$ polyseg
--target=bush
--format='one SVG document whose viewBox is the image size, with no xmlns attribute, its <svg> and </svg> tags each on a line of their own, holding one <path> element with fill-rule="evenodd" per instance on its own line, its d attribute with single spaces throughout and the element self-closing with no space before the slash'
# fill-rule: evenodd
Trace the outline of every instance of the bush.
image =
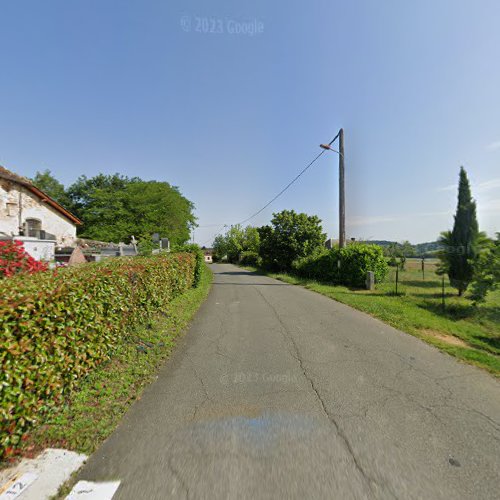
<svg viewBox="0 0 500 500">
<path fill-rule="evenodd" d="M 376 282 L 380 282 L 384 280 L 387 274 L 388 268 L 382 249 L 379 245 L 372 244 L 353 243 L 340 250 L 340 277 L 342 284 L 355 287 L 364 287 L 368 270 L 374 272 Z"/>
<path fill-rule="evenodd" d="M 30 276 L 16 276 L 6 280 L 0 280 L 0 415 L 0 456 L 16 447 L 27 430 L 45 410 L 59 403 L 68 395 L 79 379 L 100 363 L 110 358 L 116 348 L 127 341 L 134 341 L 130 337 L 131 326 L 150 320 L 157 313 L 167 311 L 169 302 L 194 284 L 195 256 L 188 254 L 174 254 L 145 258 L 141 257 L 110 259 L 103 262 L 59 270 L 54 273 L 40 273 Z"/>
<path fill-rule="evenodd" d="M 295 260 L 292 267 L 295 273 L 305 278 L 331 282 L 348 286 L 361 287 L 365 285 L 367 271 L 373 271 L 377 282 L 384 281 L 388 268 L 381 247 L 374 245 L 354 243 L 342 249 L 334 248 L 330 250 L 322 250 L 310 256 Z"/>
<path fill-rule="evenodd" d="M 20 241 L 0 241 L 0 278 L 5 277 L 10 277 L 20 273 L 27 274 L 32 274 L 41 271 L 46 271 L 48 267 L 47 263 L 38 261 L 29 255 L 24 249 L 23 243 Z"/>
<path fill-rule="evenodd" d="M 262 260 L 258 253 L 253 251 L 245 251 L 240 254 L 240 264 L 250 266 L 258 267 L 262 264 Z"/>
<path fill-rule="evenodd" d="M 322 281 L 339 282 L 338 258 L 339 252 L 335 250 L 328 250 L 325 248 L 309 256 L 295 260 L 292 264 L 292 270 L 297 274 L 306 278 Z"/>
</svg>

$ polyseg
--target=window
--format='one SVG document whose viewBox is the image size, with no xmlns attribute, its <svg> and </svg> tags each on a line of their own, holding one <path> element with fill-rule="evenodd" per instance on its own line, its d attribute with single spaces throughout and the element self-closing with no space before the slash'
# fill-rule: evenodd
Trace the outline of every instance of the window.
<svg viewBox="0 0 500 500">
<path fill-rule="evenodd" d="M 28 218 L 25 222 L 26 231 L 25 232 L 26 236 L 33 237 L 40 237 L 40 232 L 42 228 L 41 220 L 32 218 Z"/>
</svg>

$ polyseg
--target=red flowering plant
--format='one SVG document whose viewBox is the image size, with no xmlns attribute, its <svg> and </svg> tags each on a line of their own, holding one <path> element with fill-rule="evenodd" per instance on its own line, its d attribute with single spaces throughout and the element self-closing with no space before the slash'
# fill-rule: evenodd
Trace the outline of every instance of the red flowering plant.
<svg viewBox="0 0 500 500">
<path fill-rule="evenodd" d="M 41 271 L 46 271 L 48 268 L 48 264 L 35 259 L 26 252 L 21 241 L 0 241 L 0 278 L 5 277 L 10 277 L 19 273 L 23 273 L 32 274 Z"/>
</svg>

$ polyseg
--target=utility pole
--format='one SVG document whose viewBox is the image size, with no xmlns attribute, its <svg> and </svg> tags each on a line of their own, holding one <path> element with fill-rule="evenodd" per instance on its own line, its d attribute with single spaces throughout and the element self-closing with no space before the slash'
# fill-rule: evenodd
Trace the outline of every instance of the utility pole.
<svg viewBox="0 0 500 500">
<path fill-rule="evenodd" d="M 342 127 L 339 132 L 339 248 L 345 247 L 345 237 L 346 239 L 345 230 L 345 185 L 344 162 L 344 132 Z"/>
<path fill-rule="evenodd" d="M 327 144 L 320 144 L 320 147 L 325 150 L 333 151 L 339 154 L 339 248 L 344 248 L 346 243 L 345 226 L 345 195 L 344 152 L 344 132 L 342 127 L 336 136 Z M 339 150 L 334 150 L 331 146 L 338 137 L 339 141 Z"/>
</svg>

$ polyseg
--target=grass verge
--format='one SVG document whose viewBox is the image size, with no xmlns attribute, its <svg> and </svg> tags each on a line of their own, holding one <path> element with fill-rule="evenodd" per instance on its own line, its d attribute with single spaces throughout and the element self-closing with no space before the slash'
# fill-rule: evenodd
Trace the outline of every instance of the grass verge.
<svg viewBox="0 0 500 500">
<path fill-rule="evenodd" d="M 400 274 L 399 295 L 394 294 L 394 285 L 391 275 L 387 281 L 378 285 L 376 291 L 355 290 L 344 287 L 302 278 L 290 274 L 269 272 L 251 267 L 244 268 L 295 285 L 299 285 L 367 313 L 398 329 L 413 335 L 461 360 L 485 369 L 500 378 L 500 292 L 492 293 L 485 304 L 475 307 L 465 298 L 456 296 L 456 292 L 448 284 L 445 289 L 445 309 L 441 310 L 441 286 L 440 279 L 431 268 L 427 271 L 426 278 L 422 279 L 420 271 L 411 267 Z"/>
<path fill-rule="evenodd" d="M 139 398 L 145 386 L 153 380 L 158 369 L 172 351 L 177 337 L 185 329 L 208 294 L 212 278 L 212 272 L 204 265 L 199 285 L 173 300 L 167 313 L 158 317 L 153 321 L 134 330 L 129 337 L 129 341 L 121 346 L 111 360 L 99 366 L 83 379 L 79 388 L 63 406 L 53 410 L 32 430 L 21 452 L 27 456 L 35 455 L 45 447 L 59 447 L 87 454 L 92 453 L 113 431 L 126 411 L 135 400 Z"/>
</svg>

